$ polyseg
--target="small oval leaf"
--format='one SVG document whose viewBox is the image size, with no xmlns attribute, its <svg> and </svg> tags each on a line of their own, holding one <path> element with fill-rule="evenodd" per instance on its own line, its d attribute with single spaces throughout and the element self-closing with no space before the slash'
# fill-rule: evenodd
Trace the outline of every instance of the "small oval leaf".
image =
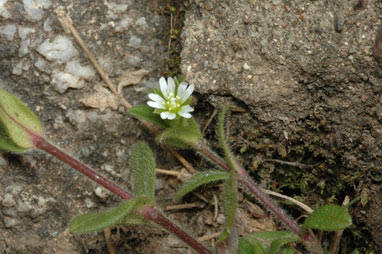
<svg viewBox="0 0 382 254">
<path fill-rule="evenodd" d="M 42 136 L 43 132 L 42 125 L 37 117 L 24 103 L 12 94 L 4 90 L 0 89 L 0 148 L 10 151 L 17 152 L 21 152 L 34 147 L 33 135 Z"/>
<path fill-rule="evenodd" d="M 228 178 L 229 174 L 225 172 L 214 170 L 211 170 L 207 171 L 203 171 L 194 175 L 186 182 L 179 188 L 176 194 L 176 200 L 178 201 L 182 199 L 185 195 L 191 192 L 200 186 L 208 183 L 215 182 L 220 180 L 224 180 Z"/>
<path fill-rule="evenodd" d="M 124 218 L 130 212 L 131 212 L 138 200 L 136 199 L 132 199 L 118 207 L 104 212 L 91 213 L 83 214 L 74 218 L 69 225 L 70 232 L 73 234 L 78 234 L 99 231 L 116 224 Z"/>
<path fill-rule="evenodd" d="M 351 225 L 352 221 L 350 216 L 346 209 L 340 206 L 336 205 L 325 205 L 314 210 L 312 214 L 311 213 L 302 226 L 304 228 L 309 228 L 322 230 L 329 231 L 333 231 L 342 230 L 346 228 Z"/>
<path fill-rule="evenodd" d="M 140 119 L 145 120 L 149 122 L 153 123 L 161 127 L 165 128 L 169 127 L 167 123 L 161 118 L 159 114 L 154 113 L 154 108 L 152 108 L 148 106 L 142 105 L 138 105 L 140 106 L 135 106 L 129 109 L 128 112 L 132 115 Z"/>
<path fill-rule="evenodd" d="M 225 216 L 226 224 L 226 229 L 229 230 L 234 222 L 235 220 L 237 204 L 237 184 L 236 175 L 234 171 L 231 171 L 223 186 L 222 197 L 223 207 L 223 211 Z"/>
<path fill-rule="evenodd" d="M 156 137 L 157 142 L 161 142 L 180 148 L 188 148 L 191 146 L 188 144 L 195 144 L 199 142 L 200 136 L 200 132 L 199 127 L 194 119 L 190 118 L 191 119 L 182 119 L 182 121 L 170 121 L 170 124 L 174 124 L 176 125 L 166 129 Z"/>
<path fill-rule="evenodd" d="M 281 247 L 285 244 L 291 242 L 297 241 L 299 240 L 299 236 L 292 232 L 286 231 L 265 231 L 263 232 L 256 232 L 241 238 L 240 241 L 244 240 L 253 245 L 258 244 L 260 244 L 265 251 L 266 249 L 266 253 L 270 253 L 274 254 Z"/>
<path fill-rule="evenodd" d="M 238 254 L 265 254 L 265 252 L 261 245 L 258 243 L 251 243 L 244 238 L 240 238 L 239 241 L 239 245 Z"/>
<path fill-rule="evenodd" d="M 148 198 L 153 201 L 155 197 L 155 163 L 154 156 L 150 148 L 145 142 L 139 142 L 133 147 L 130 159 L 130 165 L 132 169 L 134 180 L 134 188 L 133 188 L 135 196 L 144 196 Z"/>
</svg>

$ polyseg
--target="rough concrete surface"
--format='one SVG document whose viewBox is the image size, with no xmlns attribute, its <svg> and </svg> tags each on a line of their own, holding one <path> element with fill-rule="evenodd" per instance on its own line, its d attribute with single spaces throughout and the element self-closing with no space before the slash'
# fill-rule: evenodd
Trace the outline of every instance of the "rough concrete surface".
<svg viewBox="0 0 382 254">
<path fill-rule="evenodd" d="M 129 149 L 136 140 L 149 137 L 136 121 L 127 115 L 126 110 L 121 106 L 115 105 L 103 83 L 81 49 L 69 34 L 65 33 L 53 11 L 60 7 L 71 17 L 75 26 L 108 75 L 115 84 L 122 82 L 130 85 L 123 89 L 126 98 L 133 104 L 143 104 L 146 100 L 147 89 L 157 85 L 157 81 L 165 67 L 165 61 L 169 19 L 160 13 L 166 7 L 163 1 L 71 1 L 49 0 L 6 0 L 0 2 L 0 87 L 17 95 L 36 113 L 43 123 L 47 138 L 125 188 L 129 179 L 128 159 Z M 66 228 L 73 217 L 82 213 L 116 205 L 120 200 L 48 155 L 38 152 L 29 152 L 25 154 L 2 153 L 0 169 L 0 253 L 108 253 L 103 233 L 72 237 Z M 160 253 L 180 253 L 183 249 L 178 247 L 172 252 L 171 244 L 162 246 L 156 239 L 167 236 L 163 231 L 149 226 L 130 231 L 120 231 L 122 241 L 115 243 L 121 253 L 149 253 L 154 248 Z M 143 70 L 143 80 L 133 85 L 120 77 L 137 70 Z M 156 154 L 165 160 L 174 161 L 172 157 L 161 150 Z"/>
<path fill-rule="evenodd" d="M 379 57 L 380 51 L 374 52 L 377 31 L 380 24 L 379 18 L 382 13 L 382 2 L 377 0 L 359 1 L 332 1 L 328 0 L 310 1 L 282 1 L 278 0 L 264 1 L 255 0 L 221 1 L 211 1 L 195 0 L 189 4 L 182 36 L 183 41 L 182 60 L 182 71 L 188 81 L 195 84 L 197 91 L 207 96 L 208 100 L 217 107 L 221 106 L 221 100 L 214 103 L 216 96 L 233 97 L 239 104 L 247 106 L 252 113 L 252 122 L 254 126 L 259 126 L 269 134 L 276 143 L 286 146 L 288 151 L 301 144 L 316 155 L 322 156 L 323 160 L 335 170 L 335 175 L 354 176 L 356 185 L 378 184 L 380 180 L 371 182 L 369 176 L 379 179 L 381 175 L 382 159 L 382 78 L 381 66 L 374 54 Z M 373 234 L 375 242 L 382 242 L 380 235 Z M 373 223 L 366 226 L 372 229 Z"/>
</svg>

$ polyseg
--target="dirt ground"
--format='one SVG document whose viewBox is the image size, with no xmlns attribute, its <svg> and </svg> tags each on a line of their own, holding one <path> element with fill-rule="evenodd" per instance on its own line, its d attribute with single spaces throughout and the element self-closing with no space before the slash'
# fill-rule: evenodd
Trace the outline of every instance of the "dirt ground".
<svg viewBox="0 0 382 254">
<path fill-rule="evenodd" d="M 134 105 L 146 103 L 148 89 L 157 87 L 159 76 L 177 74 L 180 67 L 187 81 L 196 85 L 195 117 L 203 128 L 214 113 L 226 102 L 238 106 L 231 116 L 230 146 L 261 186 L 295 197 L 312 207 L 327 203 L 341 204 L 346 194 L 352 199 L 361 195 L 362 200 L 350 209 L 354 224 L 343 236 L 342 252 L 377 253 L 382 250 L 381 182 L 382 150 L 382 89 L 380 65 L 373 49 L 382 9 L 382 2 L 375 0 L 362 1 L 358 9 L 356 1 L 235 1 L 188 1 L 183 6 L 167 1 L 148 0 L 136 1 L 9 0 L 0 2 L 0 87 L 17 95 L 37 114 L 43 123 L 46 138 L 127 189 L 131 187 L 128 160 L 131 146 L 138 140 L 145 140 L 154 149 L 158 168 L 180 170 L 181 166 L 169 152 L 156 145 L 147 131 L 120 105 L 116 106 L 103 89 L 104 84 L 72 37 L 64 32 L 53 11 L 61 6 L 70 16 L 85 42 L 115 84 L 124 83 L 133 71 L 142 70 L 146 73 L 140 81 L 123 89 L 124 97 Z M 2 153 L 0 159 L 0 253 L 108 253 L 104 233 L 73 236 L 68 232 L 68 222 L 78 214 L 115 206 L 120 200 L 50 156 L 37 151 L 22 154 Z M 111 229 L 117 253 L 188 253 L 185 245 L 171 235 L 152 225 Z M 223 224 L 221 212 L 214 216 L 214 195 L 219 196 L 219 185 L 199 190 L 208 203 L 195 196 L 187 197 L 184 202 L 197 204 L 193 209 L 166 211 L 169 216 L 200 237 L 218 232 Z M 245 193 L 241 193 L 239 207 L 242 234 L 263 230 L 274 230 L 282 226 Z M 158 206 L 164 208 L 174 204 L 173 197 L 180 182 L 171 176 L 159 175 L 156 188 Z M 189 151 L 180 151 L 198 170 L 211 167 L 206 161 Z M 215 120 L 204 131 L 205 136 L 216 149 Z M 287 212 L 296 217 L 301 216 L 301 210 L 280 201 Z M 177 31 L 183 16 L 185 20 L 181 36 Z M 96 93 L 102 94 L 93 104 L 88 101 Z M 210 247 L 212 240 L 204 242 Z"/>
</svg>

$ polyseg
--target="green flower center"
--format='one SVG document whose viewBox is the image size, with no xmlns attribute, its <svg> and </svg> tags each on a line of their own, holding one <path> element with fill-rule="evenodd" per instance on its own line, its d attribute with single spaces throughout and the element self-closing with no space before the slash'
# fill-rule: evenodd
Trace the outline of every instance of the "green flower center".
<svg viewBox="0 0 382 254">
<path fill-rule="evenodd" d="M 181 101 L 179 96 L 175 96 L 174 93 L 170 93 L 166 99 L 165 104 L 166 108 L 167 106 L 168 111 L 175 113 L 179 110 L 181 105 Z"/>
</svg>

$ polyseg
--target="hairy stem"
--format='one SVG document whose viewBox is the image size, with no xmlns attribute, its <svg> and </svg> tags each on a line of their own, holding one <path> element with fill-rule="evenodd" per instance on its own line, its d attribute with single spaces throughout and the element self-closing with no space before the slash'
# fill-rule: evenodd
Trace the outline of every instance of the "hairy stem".
<svg viewBox="0 0 382 254">
<path fill-rule="evenodd" d="M 275 204 L 265 193 L 258 188 L 242 166 L 234 159 L 234 163 L 238 170 L 239 181 L 246 185 L 251 192 L 266 206 L 278 217 L 292 230 L 301 237 L 302 237 L 301 229 L 300 229 L 299 225 L 294 222 L 291 218 L 282 211 L 280 207 Z M 192 147 L 197 150 L 203 155 L 205 156 L 216 164 L 223 169 L 227 171 L 231 171 L 231 169 L 224 160 L 220 156 L 213 152 L 210 148 L 205 145 L 201 143 L 202 144 L 193 144 Z"/>
<path fill-rule="evenodd" d="M 129 200 L 135 197 L 134 195 L 124 190 L 106 178 L 68 154 L 64 152 L 44 139 L 43 137 L 29 133 L 32 137 L 35 147 L 48 153 L 60 160 L 104 187 L 116 195 L 125 200 Z M 138 212 L 147 219 L 161 226 L 179 238 L 196 251 L 201 254 L 212 254 L 212 252 L 201 244 L 193 237 L 163 215 L 158 209 L 148 206 Z"/>
</svg>

